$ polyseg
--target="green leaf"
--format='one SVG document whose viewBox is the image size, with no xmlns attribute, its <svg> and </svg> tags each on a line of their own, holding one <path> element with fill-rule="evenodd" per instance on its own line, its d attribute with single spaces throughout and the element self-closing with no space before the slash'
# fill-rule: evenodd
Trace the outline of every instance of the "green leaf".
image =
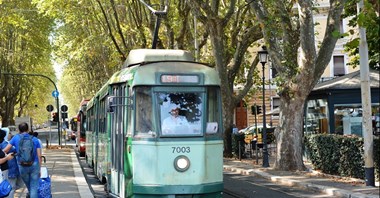
<svg viewBox="0 0 380 198">
<path fill-rule="evenodd" d="M 363 13 L 360 13 L 358 17 L 358 25 L 361 27 L 363 27 L 368 19 Z"/>
<path fill-rule="evenodd" d="M 334 30 L 332 33 L 333 37 L 336 38 L 340 38 L 341 36 L 341 34 L 339 30 Z"/>
<path fill-rule="evenodd" d="M 345 44 L 345 47 L 352 48 L 357 48 L 358 47 L 360 42 L 360 38 L 355 38 L 354 40 L 350 41 Z"/>
</svg>

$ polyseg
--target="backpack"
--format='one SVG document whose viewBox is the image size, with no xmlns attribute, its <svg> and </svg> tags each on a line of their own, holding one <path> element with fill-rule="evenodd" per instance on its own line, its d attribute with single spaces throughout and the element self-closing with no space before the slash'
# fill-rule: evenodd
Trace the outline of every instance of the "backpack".
<svg viewBox="0 0 380 198">
<path fill-rule="evenodd" d="M 21 137 L 19 142 L 18 161 L 20 165 L 25 166 L 31 166 L 34 162 L 34 156 L 35 150 L 33 140 L 33 136 L 29 135 L 28 136 L 24 135 L 20 135 Z"/>
</svg>

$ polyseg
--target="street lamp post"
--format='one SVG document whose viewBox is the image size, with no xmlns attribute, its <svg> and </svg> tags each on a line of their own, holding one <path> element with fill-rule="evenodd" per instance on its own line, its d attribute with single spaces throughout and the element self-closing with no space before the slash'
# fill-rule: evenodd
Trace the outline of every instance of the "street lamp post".
<svg viewBox="0 0 380 198">
<path fill-rule="evenodd" d="M 265 65 L 267 61 L 268 53 L 267 49 L 266 51 L 266 46 L 262 46 L 262 50 L 258 51 L 260 63 L 262 64 L 262 87 L 263 103 L 262 107 L 263 115 L 263 167 L 269 167 L 268 153 L 267 142 L 266 120 L 266 116 L 265 97 Z"/>
</svg>

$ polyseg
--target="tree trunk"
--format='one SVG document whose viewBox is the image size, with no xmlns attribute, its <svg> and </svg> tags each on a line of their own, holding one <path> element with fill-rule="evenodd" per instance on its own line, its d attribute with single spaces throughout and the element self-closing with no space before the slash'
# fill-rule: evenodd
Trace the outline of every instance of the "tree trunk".
<svg viewBox="0 0 380 198">
<path fill-rule="evenodd" d="M 237 105 L 234 105 L 231 98 L 229 97 L 227 97 L 227 93 L 223 94 L 223 90 L 222 92 L 223 104 L 223 116 L 224 136 L 224 156 L 227 157 L 232 157 L 232 129 L 233 121 L 234 107 Z"/>
<path fill-rule="evenodd" d="M 281 97 L 281 109 L 278 127 L 276 129 L 275 133 L 277 144 L 276 160 L 274 167 L 275 169 L 284 170 L 305 170 L 302 157 L 303 155 L 302 143 L 303 133 L 303 121 L 304 111 L 303 111 L 305 99 L 303 98 L 296 98 L 285 100 Z"/>
</svg>

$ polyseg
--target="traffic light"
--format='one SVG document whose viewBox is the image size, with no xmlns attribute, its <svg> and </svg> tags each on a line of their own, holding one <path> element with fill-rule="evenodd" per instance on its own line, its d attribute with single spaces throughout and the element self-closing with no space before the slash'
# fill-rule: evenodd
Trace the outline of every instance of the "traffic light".
<svg viewBox="0 0 380 198">
<path fill-rule="evenodd" d="M 256 115 L 257 106 L 256 105 L 252 105 L 251 108 L 251 113 L 252 115 Z"/>
<path fill-rule="evenodd" d="M 67 112 L 62 112 L 61 115 L 63 120 L 67 118 Z"/>
<path fill-rule="evenodd" d="M 261 106 L 257 106 L 256 109 L 257 107 L 257 114 L 261 114 L 262 112 Z"/>
<path fill-rule="evenodd" d="M 53 120 L 53 122 L 58 122 L 59 120 L 58 121 L 58 116 L 57 112 L 53 112 L 52 116 Z"/>
</svg>

